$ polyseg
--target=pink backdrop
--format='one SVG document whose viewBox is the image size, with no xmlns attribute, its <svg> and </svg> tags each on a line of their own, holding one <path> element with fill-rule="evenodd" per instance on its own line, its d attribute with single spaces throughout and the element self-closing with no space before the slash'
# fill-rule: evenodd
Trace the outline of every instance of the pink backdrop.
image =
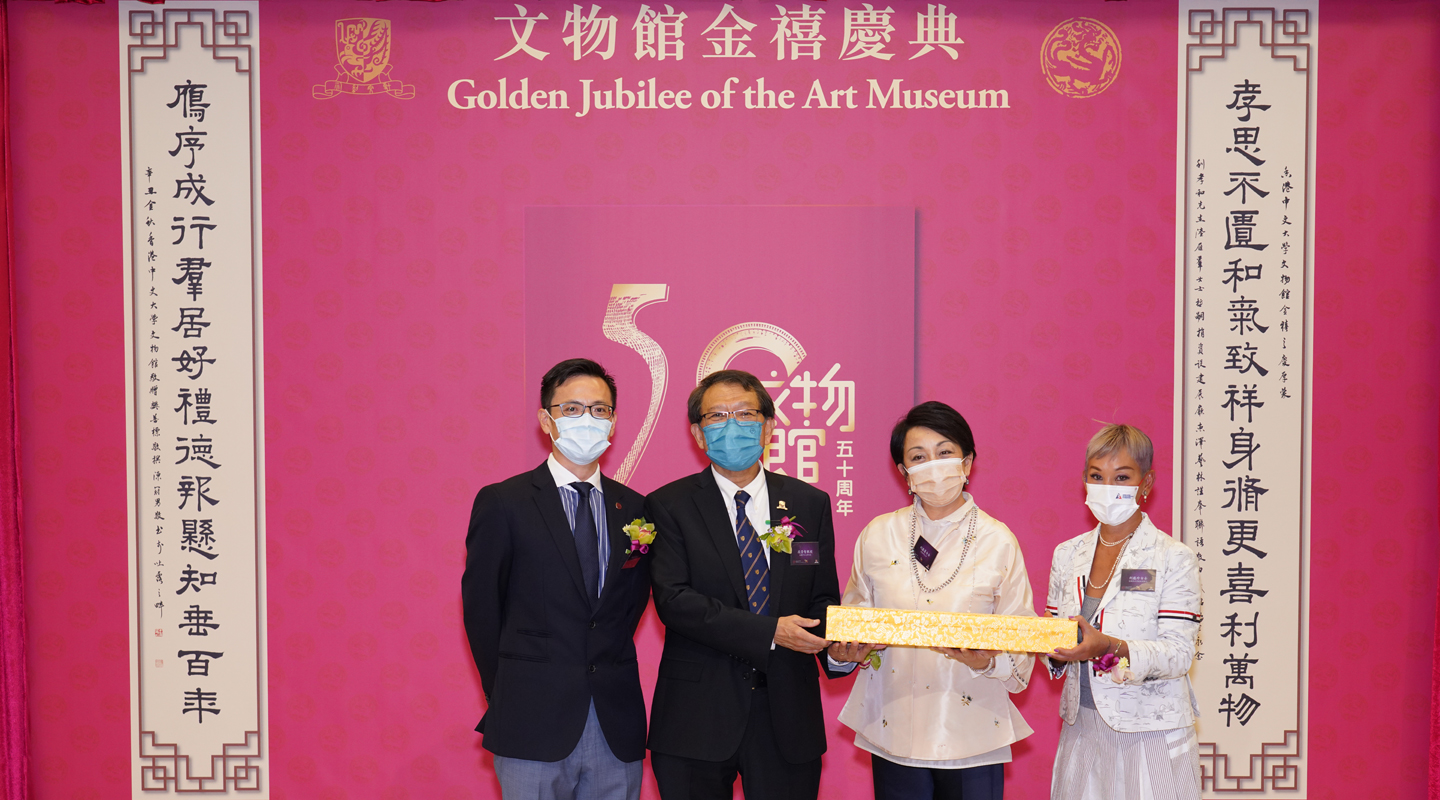
<svg viewBox="0 0 1440 800">
<path fill-rule="evenodd" d="M 859 67 L 832 59 L 799 67 L 763 59 L 751 70 L 802 88 L 813 76 L 851 83 L 891 75 L 927 85 L 1007 86 L 1013 110 L 1002 112 L 616 112 L 584 120 L 526 112 L 458 112 L 443 103 L 450 79 L 532 75 L 552 81 L 659 74 L 663 81 L 708 87 L 722 70 L 700 60 L 634 67 L 625 18 L 613 62 L 492 62 L 511 42 L 494 18 L 513 5 L 313 1 L 262 3 L 271 722 L 276 798 L 485 798 L 498 793 L 473 728 L 482 704 L 458 617 L 464 524 L 475 489 L 539 462 L 538 441 L 501 434 L 534 418 L 513 410 L 534 391 L 523 379 L 522 207 L 558 203 L 870 203 L 919 207 L 920 393 L 960 407 L 978 434 L 977 498 L 1021 537 L 1035 586 L 1042 588 L 1052 546 L 1090 526 L 1079 488 L 1080 448 L 1098 420 L 1130 420 L 1157 439 L 1162 492 L 1153 516 L 1168 528 L 1173 342 L 1175 8 L 1168 3 L 1018 2 L 964 6 L 962 61 L 938 55 Z M 1440 17 L 1432 3 L 1330 2 L 1321 9 L 1310 776 L 1312 797 L 1417 798 L 1424 790 L 1436 565 L 1437 320 L 1436 245 Z M 12 3 L 19 355 L 36 798 L 122 797 L 128 780 L 124 432 L 116 8 Z M 1058 21 L 1081 15 L 1100 18 L 1119 34 L 1125 59 L 1118 83 L 1094 100 L 1068 100 L 1048 89 L 1035 66 L 1040 40 Z M 418 97 L 311 99 L 309 87 L 334 76 L 333 19 L 367 14 L 395 21 L 394 77 L 416 85 Z M 1017 701 L 1037 733 L 1016 749 L 1006 793 L 1022 800 L 1045 798 L 1058 725 L 1057 686 L 1041 678 Z M 869 796 L 864 760 L 837 728 L 826 763 L 825 796 Z M 642 661 L 658 658 L 654 619 L 645 623 Z M 744 0 L 741 15 L 767 20 L 774 7 Z M 628 18 L 638 5 L 607 3 Z"/>
</svg>

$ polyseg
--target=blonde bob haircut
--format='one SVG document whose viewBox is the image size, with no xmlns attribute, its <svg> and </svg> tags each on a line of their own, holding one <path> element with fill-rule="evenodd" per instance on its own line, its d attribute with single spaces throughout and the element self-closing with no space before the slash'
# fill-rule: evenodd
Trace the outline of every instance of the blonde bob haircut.
<svg viewBox="0 0 1440 800">
<path fill-rule="evenodd" d="M 1131 456 L 1140 467 L 1142 474 L 1151 471 L 1154 451 L 1152 440 L 1138 428 L 1124 424 L 1109 424 L 1097 432 L 1088 443 L 1086 450 L 1086 463 L 1096 458 L 1108 457 L 1122 452 Z"/>
</svg>

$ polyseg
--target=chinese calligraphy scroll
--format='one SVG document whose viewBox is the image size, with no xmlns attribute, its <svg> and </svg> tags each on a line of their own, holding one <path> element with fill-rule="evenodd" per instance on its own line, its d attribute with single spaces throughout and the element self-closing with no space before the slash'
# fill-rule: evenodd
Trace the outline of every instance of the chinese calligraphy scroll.
<svg viewBox="0 0 1440 800">
<path fill-rule="evenodd" d="M 131 648 L 132 792 L 135 797 L 194 793 L 263 796 L 267 793 L 265 683 L 262 391 L 260 300 L 258 2 L 221 2 L 175 8 L 123 2 L 119 14 L 125 238 L 130 581 Z"/>
<path fill-rule="evenodd" d="M 1180 9 L 1177 280 L 1176 530 L 1201 556 L 1204 606 L 1200 651 L 1192 674 L 1200 713 L 1202 787 L 1206 797 L 1304 796 L 1306 784 L 1308 580 L 1313 203 L 1317 12 L 1315 1 L 1282 8 L 1227 8 L 1211 3 L 1183 2 Z"/>
</svg>

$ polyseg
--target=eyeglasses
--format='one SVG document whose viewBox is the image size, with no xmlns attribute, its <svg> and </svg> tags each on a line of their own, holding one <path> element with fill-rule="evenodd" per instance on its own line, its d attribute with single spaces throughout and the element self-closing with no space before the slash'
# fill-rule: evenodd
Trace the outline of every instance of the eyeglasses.
<svg viewBox="0 0 1440 800">
<path fill-rule="evenodd" d="M 614 406 L 600 403 L 585 405 L 576 401 L 548 406 L 547 411 L 559 407 L 561 416 L 572 418 L 581 416 L 588 411 L 593 418 L 601 420 L 607 420 L 612 418 L 614 414 Z"/>
<path fill-rule="evenodd" d="M 759 410 L 753 409 L 741 409 L 733 411 L 720 411 L 707 413 L 702 415 L 702 423 L 706 426 L 723 422 L 730 418 L 734 419 L 739 422 L 758 422 L 765 418 Z"/>
</svg>

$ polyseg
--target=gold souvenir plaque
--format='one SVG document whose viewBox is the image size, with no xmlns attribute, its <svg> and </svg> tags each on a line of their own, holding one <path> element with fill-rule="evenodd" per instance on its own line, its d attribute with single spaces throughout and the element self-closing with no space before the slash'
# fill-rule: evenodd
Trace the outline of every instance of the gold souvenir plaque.
<svg viewBox="0 0 1440 800">
<path fill-rule="evenodd" d="M 1059 648 L 1074 648 L 1078 640 L 1077 623 L 1073 620 L 1044 617 L 921 611 L 866 607 L 830 606 L 827 612 L 825 637 L 831 640 L 922 647 L 943 647 L 1020 652 L 1047 653 Z"/>
</svg>

